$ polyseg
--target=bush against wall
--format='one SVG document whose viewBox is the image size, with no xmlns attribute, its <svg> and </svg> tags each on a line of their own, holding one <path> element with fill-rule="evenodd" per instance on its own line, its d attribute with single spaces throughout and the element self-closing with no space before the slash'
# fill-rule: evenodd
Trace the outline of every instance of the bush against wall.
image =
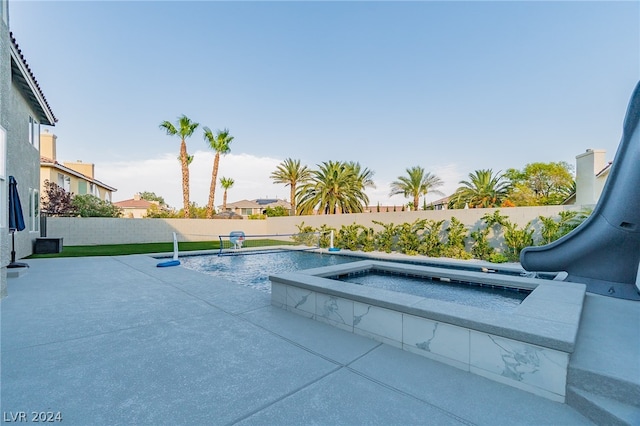
<svg viewBox="0 0 640 426">
<path fill-rule="evenodd" d="M 450 218 L 448 226 L 443 230 L 445 220 L 418 219 L 411 223 L 405 223 L 398 225 L 376 221 L 371 221 L 382 229 L 377 230 L 355 223 L 343 226 L 335 233 L 336 237 L 335 245 L 340 248 L 356 251 L 379 251 L 388 253 L 395 252 L 411 255 L 424 255 L 432 257 L 446 257 L 460 259 L 469 259 L 474 258 L 498 263 L 510 261 L 518 261 L 523 248 L 534 245 L 536 240 L 541 244 L 546 244 L 568 233 L 588 217 L 589 212 L 560 212 L 559 216 L 550 218 L 539 217 L 542 226 L 537 238 L 531 221 L 522 227 L 513 223 L 497 210 L 482 217 L 482 226 L 469 234 L 467 227 L 455 217 Z M 329 231 L 335 230 L 323 224 L 319 229 L 303 223 L 298 228 L 301 239 L 313 232 L 321 231 L 321 247 L 327 247 Z M 504 240 L 504 247 L 494 248 L 489 242 L 488 237 L 491 232 L 496 236 L 501 236 Z"/>
</svg>

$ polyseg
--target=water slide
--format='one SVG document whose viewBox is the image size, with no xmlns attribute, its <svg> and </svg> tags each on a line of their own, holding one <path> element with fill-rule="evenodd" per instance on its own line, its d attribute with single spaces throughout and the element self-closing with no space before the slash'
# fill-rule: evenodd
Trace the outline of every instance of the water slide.
<svg viewBox="0 0 640 426">
<path fill-rule="evenodd" d="M 538 272 L 555 272 L 564 271 L 568 274 L 565 281 L 585 283 L 589 292 L 625 299 L 640 300 L 640 99 L 640 81 L 631 97 L 624 122 L 622 138 L 613 162 L 601 196 L 591 216 L 572 232 L 546 246 L 528 247 L 521 252 L 520 261 L 525 270 Z"/>
</svg>

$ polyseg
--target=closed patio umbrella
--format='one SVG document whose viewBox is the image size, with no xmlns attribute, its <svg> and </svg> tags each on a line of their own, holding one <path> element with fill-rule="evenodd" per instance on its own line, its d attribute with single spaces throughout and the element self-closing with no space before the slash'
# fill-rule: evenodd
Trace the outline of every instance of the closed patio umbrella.
<svg viewBox="0 0 640 426">
<path fill-rule="evenodd" d="M 19 263 L 15 262 L 15 232 L 25 230 L 25 224 L 21 204 L 17 188 L 17 182 L 13 176 L 9 176 L 9 225 L 12 235 L 12 240 L 11 263 L 6 267 L 11 268 L 28 267 L 28 265 L 24 263 Z"/>
</svg>

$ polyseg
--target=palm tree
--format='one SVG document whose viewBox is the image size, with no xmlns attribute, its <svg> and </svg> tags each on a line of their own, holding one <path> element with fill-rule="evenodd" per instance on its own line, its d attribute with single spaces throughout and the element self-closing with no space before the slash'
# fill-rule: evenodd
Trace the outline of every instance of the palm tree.
<svg viewBox="0 0 640 426">
<path fill-rule="evenodd" d="M 189 166 L 192 162 L 194 158 L 194 155 L 191 155 L 187 154 L 187 163 Z M 182 160 L 180 154 L 177 158 L 177 159 L 180 163 Z"/>
<path fill-rule="evenodd" d="M 300 160 L 295 160 L 288 158 L 278 165 L 276 170 L 270 174 L 270 178 L 274 180 L 274 184 L 285 184 L 285 186 L 290 186 L 291 215 L 296 215 L 296 191 L 297 185 L 306 183 L 311 178 L 311 171 L 305 166 L 301 166 Z"/>
<path fill-rule="evenodd" d="M 182 172 L 183 205 L 184 217 L 189 218 L 190 211 L 189 194 L 189 163 L 187 149 L 185 139 L 192 136 L 199 123 L 193 122 L 183 114 L 178 119 L 175 126 L 171 122 L 167 121 L 162 122 L 159 127 L 166 131 L 167 135 L 175 136 L 175 135 L 179 136 L 181 140 L 180 151 L 180 157 Z"/>
<path fill-rule="evenodd" d="M 297 208 L 300 214 L 312 214 L 317 206 L 319 214 L 359 213 L 363 211 L 369 200 L 364 191 L 364 187 L 352 165 L 348 163 L 330 161 L 319 164 L 319 170 L 313 171 L 310 180 L 297 191 L 296 196 L 299 201 Z"/>
<path fill-rule="evenodd" d="M 510 188 L 510 184 L 500 172 L 494 174 L 491 169 L 483 169 L 469 173 L 469 180 L 460 181 L 461 186 L 456 190 L 452 197 L 454 200 L 454 207 L 460 208 L 466 203 L 471 208 L 484 208 L 499 207 L 506 198 Z"/>
<path fill-rule="evenodd" d="M 397 181 L 392 182 L 390 196 L 401 194 L 406 198 L 413 197 L 413 205 L 416 210 L 419 205 L 419 198 L 421 195 L 426 196 L 429 192 L 444 196 L 444 194 L 435 188 L 441 187 L 443 183 L 441 179 L 435 175 L 425 171 L 422 167 L 417 166 L 406 168 L 407 176 L 399 176 Z"/>
<path fill-rule="evenodd" d="M 349 162 L 345 164 L 354 170 L 353 171 L 359 184 L 361 185 L 363 189 L 370 188 L 376 188 L 373 178 L 374 172 L 366 168 L 362 169 L 361 165 L 357 162 Z"/>
<path fill-rule="evenodd" d="M 215 151 L 209 197 L 207 207 L 207 217 L 209 220 L 213 216 L 215 192 L 219 165 L 220 155 L 224 155 L 230 152 L 230 145 L 234 138 L 234 137 L 230 135 L 228 129 L 218 130 L 214 136 L 213 132 L 207 127 L 203 127 L 205 141 L 208 141 L 210 148 Z"/>
<path fill-rule="evenodd" d="M 222 210 L 226 212 L 227 196 L 227 191 L 234 185 L 235 181 L 231 178 L 221 177 L 220 182 L 221 187 L 224 189 L 223 198 L 223 203 Z"/>
</svg>

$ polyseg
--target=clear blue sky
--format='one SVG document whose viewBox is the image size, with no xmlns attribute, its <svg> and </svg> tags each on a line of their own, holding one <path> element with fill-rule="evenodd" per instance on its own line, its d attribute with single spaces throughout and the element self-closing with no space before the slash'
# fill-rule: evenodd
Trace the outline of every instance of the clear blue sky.
<svg viewBox="0 0 640 426">
<path fill-rule="evenodd" d="M 119 189 L 113 200 L 130 199 L 135 191 L 151 190 L 165 197 L 171 206 L 182 206 L 177 140 L 162 134 L 157 125 L 183 114 L 213 129 L 228 127 L 234 137 L 231 154 L 221 159 L 221 175 L 234 178 L 237 184 L 229 191 L 229 200 L 275 196 L 288 198 L 288 189 L 267 179 L 279 161 L 291 156 L 312 167 L 326 160 L 358 161 L 375 172 L 376 190 L 368 191 L 372 203 L 399 204 L 408 201 L 400 196 L 388 198 L 389 184 L 411 166 L 420 165 L 445 180 L 444 192 L 449 193 L 473 170 L 519 168 L 530 162 L 565 161 L 574 165 L 576 155 L 590 148 L 604 148 L 612 161 L 621 136 L 621 126 L 629 97 L 640 76 L 640 2 L 71 2 L 10 1 L 10 27 L 60 123 L 52 130 L 58 137 L 58 161 L 95 162 L 97 178 Z M 206 205 L 212 155 L 207 153 L 200 131 L 188 141 L 189 152 L 196 155 L 192 170 L 192 200 Z M 222 204 L 220 189 L 215 204 Z"/>
</svg>

